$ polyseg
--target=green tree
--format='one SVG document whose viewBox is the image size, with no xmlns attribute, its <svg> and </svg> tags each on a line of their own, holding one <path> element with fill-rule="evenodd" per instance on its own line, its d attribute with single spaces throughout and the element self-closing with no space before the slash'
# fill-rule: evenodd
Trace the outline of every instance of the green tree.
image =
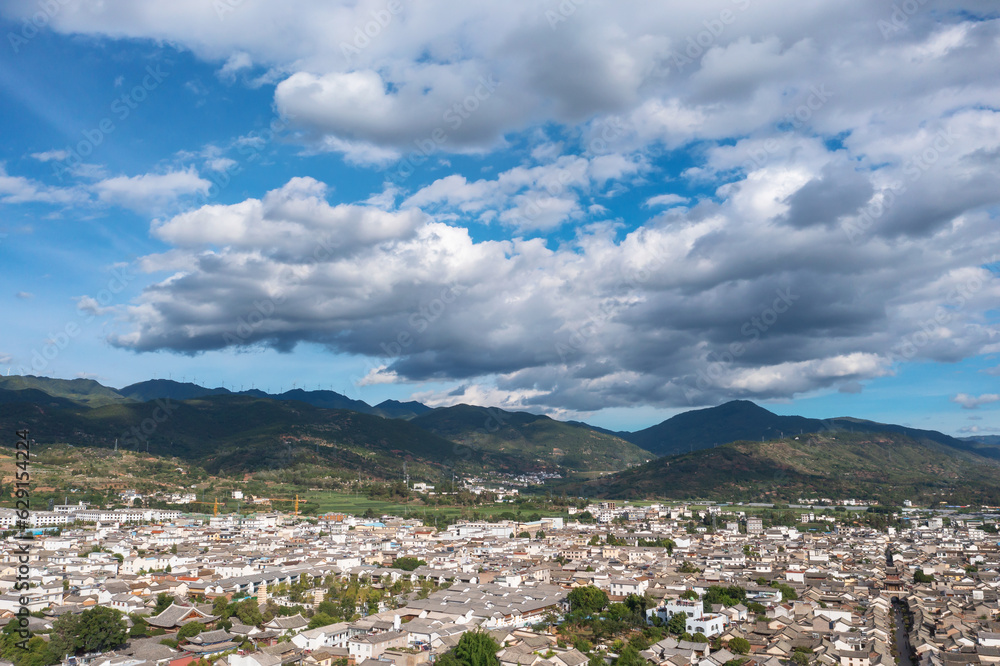
<svg viewBox="0 0 1000 666">
<path fill-rule="evenodd" d="M 83 611 L 80 615 L 76 645 L 77 649 L 86 652 L 103 652 L 116 648 L 124 643 L 126 639 L 128 628 L 121 612 L 111 608 L 99 606 Z"/>
<path fill-rule="evenodd" d="M 735 637 L 729 641 L 728 646 L 729 651 L 738 654 L 747 654 L 750 652 L 751 646 L 748 640 L 740 637 Z"/>
<path fill-rule="evenodd" d="M 167 609 L 171 605 L 173 604 L 174 599 L 169 593 L 162 592 L 157 595 L 156 604 L 152 612 L 153 616 L 157 615 Z"/>
<path fill-rule="evenodd" d="M 453 651 L 458 662 L 465 666 L 498 666 L 499 661 L 496 655 L 500 648 L 496 641 L 487 633 L 479 631 L 470 631 L 463 634 Z"/>
<path fill-rule="evenodd" d="M 795 650 L 791 656 L 791 661 L 798 666 L 807 666 L 810 662 L 810 658 L 807 652 Z"/>
<path fill-rule="evenodd" d="M 618 658 L 614 662 L 614 666 L 646 666 L 646 660 L 640 655 L 638 650 L 631 645 L 626 645 L 621 651 Z"/>
<path fill-rule="evenodd" d="M 308 629 L 313 629 L 333 624 L 337 621 L 335 618 L 325 613 L 318 612 L 314 615 L 309 622 Z"/>
<path fill-rule="evenodd" d="M 76 643 L 79 632 L 80 615 L 65 614 L 56 619 L 53 623 L 49 644 L 53 652 L 61 657 L 67 655 L 71 655 L 75 653 L 77 648 Z"/>
<path fill-rule="evenodd" d="M 580 612 L 584 614 L 592 614 L 600 611 L 608 605 L 608 596 L 604 591 L 594 586 L 577 587 L 569 593 L 568 598 L 572 612 Z"/>
<path fill-rule="evenodd" d="M 251 626 L 258 626 L 264 623 L 263 617 L 256 602 L 253 599 L 249 598 L 241 601 L 237 604 L 235 613 L 241 623 Z"/>
<path fill-rule="evenodd" d="M 677 635 L 683 634 L 686 630 L 686 622 L 687 616 L 683 613 L 676 613 L 671 615 L 667 624 L 667 628 L 668 632 Z"/>
<path fill-rule="evenodd" d="M 199 622 L 195 621 L 193 622 L 189 622 L 183 625 L 177 633 L 178 640 L 190 638 L 199 634 L 205 629 L 205 625 Z"/>
<path fill-rule="evenodd" d="M 134 614 L 130 616 L 132 619 L 133 625 L 129 631 L 129 636 L 133 638 L 146 637 L 148 634 L 148 624 L 143 617 Z"/>
<path fill-rule="evenodd" d="M 402 558 L 397 558 L 393 564 L 394 567 L 407 571 L 412 571 L 421 566 L 426 565 L 425 561 L 412 557 L 400 557 Z"/>
</svg>

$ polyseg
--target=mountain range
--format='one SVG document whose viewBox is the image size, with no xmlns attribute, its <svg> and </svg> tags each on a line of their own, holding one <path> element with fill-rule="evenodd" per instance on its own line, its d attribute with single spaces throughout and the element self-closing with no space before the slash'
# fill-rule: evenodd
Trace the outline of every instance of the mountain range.
<svg viewBox="0 0 1000 666">
<path fill-rule="evenodd" d="M 0 377 L 0 428 L 29 427 L 38 442 L 138 450 L 193 461 L 212 474 L 238 474 L 280 469 L 312 470 L 307 474 L 350 478 L 360 473 L 383 479 L 402 478 L 404 462 L 412 478 L 441 479 L 454 471 L 493 470 L 515 473 L 550 471 L 566 476 L 561 488 L 577 495 L 619 497 L 757 497 L 818 492 L 903 498 L 958 488 L 984 502 L 1000 488 L 1000 441 L 990 437 L 958 439 L 939 432 L 845 417 L 823 420 L 775 414 L 749 401 L 732 401 L 716 407 L 687 411 L 652 427 L 632 432 L 616 432 L 573 421 L 565 423 L 545 416 L 468 405 L 434 408 L 415 402 L 386 401 L 373 406 L 332 391 L 296 389 L 272 395 L 256 389 L 239 392 L 156 378 L 117 390 L 88 379 L 65 380 L 28 376 Z"/>
</svg>

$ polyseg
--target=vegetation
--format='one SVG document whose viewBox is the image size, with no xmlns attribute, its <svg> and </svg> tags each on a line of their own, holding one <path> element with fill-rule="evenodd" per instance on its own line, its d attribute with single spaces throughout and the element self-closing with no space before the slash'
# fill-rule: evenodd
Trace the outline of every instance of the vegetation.
<svg viewBox="0 0 1000 666">
<path fill-rule="evenodd" d="M 393 564 L 393 567 L 396 568 L 411 572 L 420 566 L 426 565 L 426 561 L 413 557 L 402 557 L 396 559 Z"/>
<path fill-rule="evenodd" d="M 502 452 L 537 466 L 537 460 L 552 469 L 565 468 L 576 470 L 619 470 L 650 459 L 649 453 L 617 436 L 597 431 L 585 425 L 557 421 L 545 416 L 467 405 L 436 409 L 414 418 L 411 423 L 432 433 L 473 449 L 497 454 Z M 511 469 L 512 460 L 507 462 L 507 470 Z"/>
<path fill-rule="evenodd" d="M 997 481 L 1000 462 L 927 439 L 916 439 L 904 434 L 832 431 L 793 438 L 765 441 L 740 441 L 700 451 L 664 458 L 594 481 L 568 480 L 556 487 L 570 494 L 626 499 L 657 498 L 692 499 L 710 497 L 720 500 L 789 502 L 801 497 L 872 497 L 887 507 L 901 504 L 904 499 L 939 501 L 943 493 L 951 504 L 1000 504 L 1000 485 Z M 893 514 L 875 511 L 851 517 L 859 523 L 885 527 L 893 523 Z M 799 519 L 796 513 L 786 511 L 788 519 Z"/>
<path fill-rule="evenodd" d="M 479 631 L 470 631 L 463 634 L 455 647 L 437 659 L 436 663 L 440 666 L 498 666 L 499 662 L 495 654 L 501 649 L 496 641 L 487 633 Z"/>
<path fill-rule="evenodd" d="M 747 639 L 739 637 L 735 637 L 729 641 L 727 648 L 732 652 L 736 654 L 747 654 L 750 652 L 751 646 Z"/>
</svg>

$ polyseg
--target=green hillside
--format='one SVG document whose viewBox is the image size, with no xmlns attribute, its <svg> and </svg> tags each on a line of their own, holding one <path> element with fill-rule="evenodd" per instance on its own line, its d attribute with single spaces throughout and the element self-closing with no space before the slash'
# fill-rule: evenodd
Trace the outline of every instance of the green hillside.
<svg viewBox="0 0 1000 666">
<path fill-rule="evenodd" d="M 785 416 L 777 415 L 749 401 L 737 400 L 715 407 L 690 411 L 675 416 L 657 425 L 631 433 L 620 433 L 623 438 L 659 456 L 677 455 L 742 440 L 768 440 L 797 435 L 841 430 L 862 433 L 895 433 L 921 440 L 931 440 L 962 451 L 975 452 L 988 457 L 1000 458 L 1000 450 L 977 442 L 968 442 L 933 431 L 846 417 L 822 420 L 797 416 Z"/>
<path fill-rule="evenodd" d="M 615 436 L 595 431 L 589 427 L 557 421 L 548 417 L 522 412 L 512 412 L 463 404 L 451 407 L 436 409 L 411 419 L 410 423 L 442 437 L 473 448 L 519 461 L 526 467 L 533 465 L 579 471 L 611 471 L 642 463 L 652 457 L 649 453 Z"/>
<path fill-rule="evenodd" d="M 590 481 L 566 484 L 566 491 L 584 495 L 614 498 L 664 498 L 681 499 L 708 498 L 733 501 L 769 501 L 794 502 L 800 497 L 862 498 L 897 504 L 906 499 L 957 504 L 1000 502 L 1000 462 L 950 447 L 928 439 L 917 439 L 898 433 L 829 432 L 765 441 L 743 441 L 681 455 L 661 458 L 645 465 Z"/>
<path fill-rule="evenodd" d="M 55 397 L 64 398 L 88 407 L 98 407 L 106 405 L 125 403 L 131 400 L 112 389 L 90 379 L 81 379 L 65 380 L 27 375 L 25 376 L 0 376 L 0 389 L 12 391 L 27 389 L 34 389 Z"/>
<path fill-rule="evenodd" d="M 411 472 L 432 478 L 443 474 L 455 460 L 453 443 L 401 421 L 343 410 L 327 410 L 299 403 L 232 395 L 220 395 L 186 401 L 134 402 L 89 409 L 81 407 L 39 410 L 36 404 L 10 403 L 0 410 L 0 426 L 11 430 L 28 427 L 38 444 L 59 443 L 105 448 L 118 448 L 176 457 L 198 463 L 211 473 L 237 473 L 311 465 L 326 469 L 328 474 L 350 476 L 359 473 L 378 478 L 401 478 L 403 461 L 411 462 Z M 481 467 L 486 459 L 473 451 L 458 462 Z"/>
</svg>

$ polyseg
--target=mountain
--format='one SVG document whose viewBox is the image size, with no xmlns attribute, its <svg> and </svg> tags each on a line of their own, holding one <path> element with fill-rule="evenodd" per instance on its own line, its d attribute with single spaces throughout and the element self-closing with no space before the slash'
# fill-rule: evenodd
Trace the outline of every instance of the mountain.
<svg viewBox="0 0 1000 666">
<path fill-rule="evenodd" d="M 373 408 L 373 413 L 377 414 L 386 418 L 390 418 L 411 419 L 422 414 L 429 412 L 433 408 L 416 401 L 412 401 L 402 402 L 390 399 L 380 403 Z"/>
<path fill-rule="evenodd" d="M 94 407 L 129 402 L 129 399 L 113 389 L 89 379 L 79 379 L 67 380 L 26 375 L 22 376 L 0 376 L 0 389 L 14 391 L 26 389 L 33 389 L 54 397 L 63 398 L 87 407 Z"/>
<path fill-rule="evenodd" d="M 801 497 L 826 498 L 858 497 L 897 505 L 906 499 L 953 504 L 1000 503 L 1000 462 L 930 440 L 899 433 L 829 431 L 771 440 L 741 441 L 680 455 L 659 458 L 647 464 L 585 482 L 567 482 L 559 489 L 577 495 L 630 499 L 653 498 L 794 502 Z"/>
<path fill-rule="evenodd" d="M 219 387 L 212 389 L 188 382 L 184 383 L 166 379 L 154 379 L 130 385 L 118 390 L 120 394 L 137 401 L 146 402 L 157 399 L 185 400 L 199 398 L 209 395 L 230 394 L 229 390 Z"/>
<path fill-rule="evenodd" d="M 958 438 L 967 442 L 984 444 L 990 446 L 1000 447 L 1000 435 L 980 435 L 976 436 Z"/>
<path fill-rule="evenodd" d="M 358 473 L 385 478 L 402 478 L 402 462 L 411 462 L 410 473 L 427 477 L 442 476 L 456 462 L 453 443 L 403 421 L 350 411 L 319 408 L 304 403 L 234 395 L 215 395 L 184 401 L 161 399 L 148 403 L 129 402 L 88 409 L 75 403 L 40 410 L 38 403 L 6 402 L 0 410 L 0 427 L 10 432 L 27 426 L 38 444 L 65 443 L 80 446 L 146 451 L 154 455 L 173 456 L 196 463 L 211 473 L 233 474 L 262 471 L 307 475 L 306 466 L 317 468 L 312 474 L 353 478 Z M 502 462 L 474 451 L 461 461 L 476 468 Z"/>
<path fill-rule="evenodd" d="M 48 408 L 70 408 L 79 407 L 80 404 L 66 398 L 57 397 L 36 389 L 24 389 L 16 390 L 0 389 L 0 405 L 32 405 L 41 410 Z"/>
<path fill-rule="evenodd" d="M 766 440 L 779 438 L 783 435 L 806 434 L 839 431 L 873 433 L 897 433 L 917 439 L 926 439 L 957 449 L 1000 459 L 1000 450 L 954 438 L 939 432 L 845 417 L 822 420 L 796 416 L 783 416 L 777 415 L 749 401 L 737 400 L 715 407 L 682 413 L 646 429 L 630 433 L 620 433 L 623 438 L 659 456 L 669 456 L 705 449 L 740 440 Z"/>
<path fill-rule="evenodd" d="M 306 403 L 316 407 L 332 409 L 346 409 L 368 414 L 373 413 L 373 408 L 364 401 L 351 399 L 334 391 L 324 390 L 306 391 L 302 389 L 294 389 L 283 393 L 269 395 L 272 399 L 285 401 L 292 400 Z"/>
<path fill-rule="evenodd" d="M 544 465 L 552 469 L 561 468 L 580 471 L 603 471 L 618 470 L 649 460 L 649 454 L 638 447 L 615 436 L 595 431 L 589 427 L 557 421 L 545 416 L 462 404 L 451 407 L 439 408 L 413 418 L 409 422 L 432 433 L 474 449 L 504 455 L 521 462 L 523 466 Z"/>
<path fill-rule="evenodd" d="M 191 383 L 182 383 L 167 379 L 154 379 L 134 384 L 119 390 L 121 394 L 129 398 L 145 402 L 156 399 L 188 400 L 213 395 L 240 395 L 284 401 L 296 401 L 322 408 L 339 409 L 347 409 L 367 414 L 376 414 L 390 418 L 397 418 L 388 414 L 393 409 L 385 410 L 383 414 L 363 401 L 351 399 L 334 391 L 324 390 L 307 391 L 302 389 L 294 389 L 278 394 L 270 394 L 258 389 L 250 389 L 238 392 L 219 387 L 211 389 Z M 427 410 L 431 409 L 417 403 L 405 403 L 423 407 Z M 414 406 L 408 409 L 413 412 Z"/>
</svg>

